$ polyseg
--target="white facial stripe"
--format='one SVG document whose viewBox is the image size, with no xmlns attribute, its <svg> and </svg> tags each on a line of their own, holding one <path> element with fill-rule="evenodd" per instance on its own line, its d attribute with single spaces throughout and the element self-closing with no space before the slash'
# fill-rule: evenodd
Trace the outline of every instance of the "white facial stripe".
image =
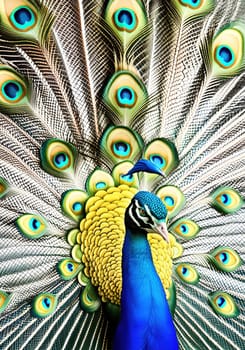
<svg viewBox="0 0 245 350">
<path fill-rule="evenodd" d="M 140 212 L 141 206 L 139 204 L 138 200 L 135 200 L 136 207 L 136 211 L 137 217 L 141 219 L 145 224 L 148 224 L 148 218 L 146 216 L 142 216 Z"/>
<path fill-rule="evenodd" d="M 135 222 L 138 227 L 140 226 L 138 222 L 134 216 L 132 212 L 132 206 L 133 208 L 132 204 L 129 208 L 129 215 L 131 219 Z"/>
</svg>

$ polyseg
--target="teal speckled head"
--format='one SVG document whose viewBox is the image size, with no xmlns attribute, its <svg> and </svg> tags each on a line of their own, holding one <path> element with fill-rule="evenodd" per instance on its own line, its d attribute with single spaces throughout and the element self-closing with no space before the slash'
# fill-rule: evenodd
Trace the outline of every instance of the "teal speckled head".
<svg viewBox="0 0 245 350">
<path fill-rule="evenodd" d="M 161 199 L 154 194 L 150 192 L 144 191 L 139 191 L 133 198 L 126 212 L 125 217 L 125 222 L 126 226 L 132 229 L 139 231 L 152 232 L 159 233 L 164 239 L 168 241 L 168 234 L 166 224 L 167 210 Z"/>
</svg>

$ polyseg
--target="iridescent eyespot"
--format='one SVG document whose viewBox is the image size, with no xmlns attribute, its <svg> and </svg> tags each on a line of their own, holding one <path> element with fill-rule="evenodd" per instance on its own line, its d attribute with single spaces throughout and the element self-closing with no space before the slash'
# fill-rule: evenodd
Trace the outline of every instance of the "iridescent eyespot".
<svg viewBox="0 0 245 350">
<path fill-rule="evenodd" d="M 3 107 L 7 106 L 8 109 L 17 106 L 19 107 L 24 104 L 26 105 L 28 104 L 27 95 L 27 84 L 21 76 L 7 66 L 0 66 L 0 103 Z"/>
<path fill-rule="evenodd" d="M 16 7 L 11 13 L 10 16 L 10 20 L 14 27 L 19 30 L 23 31 L 27 31 L 34 27 L 35 26 L 37 22 L 37 18 L 35 13 L 34 12 L 30 7 L 26 6 L 18 6 L 20 7 Z"/>
<path fill-rule="evenodd" d="M 245 29 L 243 24 L 238 22 L 234 22 L 227 26 L 217 34 L 214 38 L 212 46 L 213 72 L 215 75 L 222 76 L 228 76 L 236 73 L 243 67 L 245 53 L 244 42 Z"/>
<path fill-rule="evenodd" d="M 185 6 L 187 6 L 193 9 L 195 9 L 199 7 L 200 7 L 201 4 L 202 6 L 203 0 L 180 0 L 181 3 Z"/>
<path fill-rule="evenodd" d="M 83 265 L 68 258 L 69 259 L 63 259 L 58 263 L 57 268 L 58 272 L 62 278 L 62 279 L 67 280 L 69 280 L 73 278 L 78 275 L 78 274 L 81 270 L 83 266 Z"/>
<path fill-rule="evenodd" d="M 166 160 L 162 157 L 156 154 L 152 154 L 151 153 L 150 158 L 149 160 L 153 162 L 155 164 L 160 168 L 164 167 L 166 164 Z"/>
<path fill-rule="evenodd" d="M 87 193 L 81 190 L 68 190 L 62 194 L 61 205 L 63 212 L 78 223 L 83 217 L 84 215 L 84 209 L 85 203 L 88 197 Z"/>
<path fill-rule="evenodd" d="M 204 15 L 209 12 L 211 11 L 215 4 L 215 0 L 172 0 L 175 5 L 180 13 L 184 16 L 184 18 Z"/>
<path fill-rule="evenodd" d="M 2 93 L 6 100 L 13 102 L 18 102 L 23 96 L 23 88 L 19 82 L 17 81 L 13 81 L 9 80 L 9 81 L 4 82 L 1 89 Z"/>
<path fill-rule="evenodd" d="M 34 316 L 42 318 L 48 316 L 53 313 L 57 305 L 57 298 L 54 294 L 48 293 L 42 293 L 35 297 L 33 301 L 32 311 L 34 315 Z"/>
<path fill-rule="evenodd" d="M 44 235 L 47 231 L 47 225 L 45 221 L 40 215 L 28 214 L 24 214 L 17 219 L 16 224 L 17 227 L 24 236 L 30 239 L 35 239 L 40 237 Z"/>
<path fill-rule="evenodd" d="M 122 87 L 120 87 L 117 91 L 117 99 L 119 106 L 123 107 L 132 108 L 135 104 L 137 100 L 137 97 L 134 90 L 130 87 L 126 86 Z"/>
<path fill-rule="evenodd" d="M 223 45 L 219 45 L 215 51 L 215 59 L 224 67 L 228 67 L 232 66 L 235 60 L 235 56 L 233 51 L 232 50 L 232 49 L 227 46 Z"/>
<path fill-rule="evenodd" d="M 168 218 L 172 218 L 174 216 L 183 208 L 185 203 L 185 199 L 184 195 L 180 189 L 175 186 L 162 186 L 157 192 L 157 196 L 159 196 L 165 205 L 168 212 Z"/>
<path fill-rule="evenodd" d="M 243 201 L 239 193 L 235 190 L 229 187 L 221 187 L 217 189 L 211 194 L 212 200 L 212 206 L 220 212 L 226 214 L 232 213 L 238 210 L 242 207 L 243 203 Z"/>
<path fill-rule="evenodd" d="M 57 154 L 53 157 L 53 162 L 56 167 L 64 170 L 65 169 L 70 166 L 70 160 L 69 155 L 64 152 L 61 152 Z"/>
<path fill-rule="evenodd" d="M 141 0 L 133 1 L 109 0 L 106 7 L 105 16 L 105 20 L 110 27 L 114 34 L 121 40 L 123 45 L 126 46 L 138 35 L 139 35 L 145 26 L 147 22 L 147 17 L 143 1 Z"/>
<path fill-rule="evenodd" d="M 222 291 L 216 291 L 218 292 L 213 292 L 208 295 L 208 300 L 210 304 L 213 309 L 217 314 L 227 318 L 233 318 L 239 316 L 240 312 L 239 308 L 238 307 L 233 299 L 229 294 Z"/>
<path fill-rule="evenodd" d="M 101 181 L 99 183 L 98 181 L 95 185 L 95 186 L 97 190 L 106 189 L 106 187 L 107 187 L 105 182 Z"/>
<path fill-rule="evenodd" d="M 114 166 L 114 167 L 112 171 L 112 175 L 116 185 L 126 184 L 134 187 L 138 187 L 139 185 L 138 176 L 135 174 L 126 175 L 131 168 L 133 167 L 133 163 L 128 161 L 124 161 Z"/>
<path fill-rule="evenodd" d="M 168 208 L 172 208 L 174 206 L 175 202 L 174 198 L 170 196 L 167 196 L 163 197 L 163 200 L 167 207 Z"/>
<path fill-rule="evenodd" d="M 122 70 L 116 72 L 111 78 L 108 83 L 104 91 L 103 96 L 104 101 L 107 106 L 112 113 L 116 116 L 116 120 L 120 119 L 121 123 L 126 126 L 130 126 L 131 122 L 136 118 L 138 112 L 143 106 L 146 101 L 147 97 L 147 91 L 143 83 L 136 74 L 129 71 Z"/>
<path fill-rule="evenodd" d="M 66 142 L 56 139 L 51 139 L 44 142 L 41 148 L 40 154 L 41 158 L 41 162 L 43 169 L 55 176 L 62 177 L 68 176 L 68 174 L 72 174 L 74 171 L 75 160 L 77 155 L 77 152 L 74 146 Z"/>
<path fill-rule="evenodd" d="M 116 163 L 120 162 L 124 160 L 134 161 L 140 152 L 141 147 L 143 146 L 143 142 L 140 136 L 129 128 L 121 126 L 122 127 L 109 127 L 105 132 L 102 137 L 101 142 L 101 146 L 104 152 Z"/>
<path fill-rule="evenodd" d="M 197 271 L 191 264 L 187 263 L 181 263 L 177 265 L 176 270 L 177 273 L 180 279 L 184 282 L 190 284 L 197 284 L 199 281 L 200 277 Z"/>
<path fill-rule="evenodd" d="M 123 142 L 118 141 L 112 144 L 112 150 L 115 155 L 120 157 L 122 158 L 126 157 L 125 158 L 129 157 L 129 156 L 131 152 L 131 148 L 129 143 Z"/>
<path fill-rule="evenodd" d="M 214 259 L 211 260 L 218 269 L 222 271 L 229 272 L 234 271 L 242 265 L 242 261 L 238 254 L 232 249 L 228 247 L 222 247 L 222 246 L 217 248 L 210 252 L 211 255 Z"/>
<path fill-rule="evenodd" d="M 193 221 L 189 219 L 185 218 L 181 218 L 175 222 L 169 227 L 169 231 L 176 234 L 182 238 L 187 239 L 191 239 L 195 237 L 198 233 L 200 231 L 200 227 Z"/>
<path fill-rule="evenodd" d="M 115 185 L 112 176 L 106 172 L 99 169 L 97 169 L 91 173 L 87 178 L 85 186 L 88 193 L 92 195 L 93 194 L 100 190 L 106 190 L 106 189 Z"/>
<path fill-rule="evenodd" d="M 147 145 L 144 152 L 144 157 L 152 162 L 156 165 L 167 175 L 174 169 L 178 166 L 179 162 L 178 154 L 175 146 L 172 142 L 168 140 L 163 138 L 159 138 L 154 140 L 148 144 Z"/>
<path fill-rule="evenodd" d="M 137 19 L 135 13 L 131 9 L 127 8 L 121 8 L 115 12 L 113 17 L 114 21 L 115 24 L 118 30 L 124 30 L 130 32 L 136 28 L 137 24 Z"/>
</svg>

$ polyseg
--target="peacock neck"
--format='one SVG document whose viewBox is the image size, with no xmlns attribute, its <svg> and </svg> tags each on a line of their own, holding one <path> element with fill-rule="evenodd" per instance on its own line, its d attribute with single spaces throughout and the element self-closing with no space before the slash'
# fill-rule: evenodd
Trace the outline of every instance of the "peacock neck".
<svg viewBox="0 0 245 350">
<path fill-rule="evenodd" d="M 153 263 L 151 252 L 146 233 L 142 231 L 134 232 L 126 227 L 126 235 L 123 248 L 122 271 L 123 280 L 121 300 L 121 319 L 118 331 L 118 335 L 122 331 L 124 338 L 126 335 L 128 344 L 133 344 L 133 346 L 127 348 L 134 349 L 165 349 L 178 350 L 178 344 L 175 329 L 164 290 L 160 279 Z M 155 343 L 157 338 L 157 347 Z"/>
<path fill-rule="evenodd" d="M 141 263 L 145 262 L 144 261 L 148 263 L 152 261 L 152 257 L 150 247 L 148 242 L 146 233 L 143 231 L 138 230 L 137 232 L 130 230 L 132 229 L 126 228 L 126 234 L 123 252 L 124 262 L 133 260 L 134 261 L 140 259 Z"/>
</svg>

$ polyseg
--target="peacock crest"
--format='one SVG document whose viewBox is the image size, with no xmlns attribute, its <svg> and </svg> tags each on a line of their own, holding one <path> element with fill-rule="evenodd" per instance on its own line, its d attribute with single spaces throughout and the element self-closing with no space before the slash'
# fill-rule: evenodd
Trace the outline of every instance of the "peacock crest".
<svg viewBox="0 0 245 350">
<path fill-rule="evenodd" d="M 1 164 L 0 191 L 3 268 L 0 279 L 0 311 L 10 325 L 12 319 L 24 317 L 31 341 L 25 332 L 11 341 L 8 334 L 0 342 L 5 350 L 13 346 L 49 348 L 45 339 L 36 347 L 39 330 L 31 330 L 32 325 L 39 321 L 41 330 L 51 323 L 52 349 L 61 348 L 55 332 L 63 332 L 63 326 L 58 327 L 57 314 L 69 331 L 62 348 L 73 346 L 72 334 L 79 333 L 74 346 L 80 349 L 109 349 L 107 337 L 107 320 L 102 321 L 104 308 L 111 318 L 119 314 L 122 285 L 122 248 L 125 235 L 124 214 L 133 197 L 142 187 L 157 194 L 167 208 L 167 226 L 171 237 L 168 243 L 154 233 L 148 235 L 153 261 L 164 288 L 176 327 L 181 349 L 194 349 L 201 342 L 202 349 L 224 349 L 229 334 L 237 334 L 227 342 L 236 350 L 241 344 L 242 280 L 241 209 L 243 205 L 241 176 L 242 158 L 240 146 L 244 140 L 241 130 L 243 115 L 242 111 L 245 26 L 238 16 L 221 15 L 221 5 L 212 0 L 174 0 L 170 1 L 110 0 L 104 3 L 83 1 L 77 2 L 49 0 L 42 1 L 18 0 L 11 1 L 3 0 L 0 5 L 0 56 Z M 139 159 L 147 160 L 159 168 L 165 177 L 152 173 L 127 174 Z M 242 6 L 226 1 L 228 11 L 245 12 Z M 212 322 L 216 322 L 224 334 L 216 341 Z M 196 318 L 206 312 L 208 317 L 200 323 L 200 331 Z M 212 336 L 206 341 L 207 326 Z"/>
</svg>

